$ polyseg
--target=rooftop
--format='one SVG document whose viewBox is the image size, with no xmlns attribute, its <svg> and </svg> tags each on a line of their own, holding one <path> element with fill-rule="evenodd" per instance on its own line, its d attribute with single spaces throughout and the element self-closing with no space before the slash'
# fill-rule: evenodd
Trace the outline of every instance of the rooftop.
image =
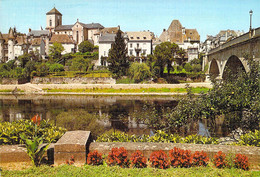
<svg viewBox="0 0 260 177">
<path fill-rule="evenodd" d="M 99 39 L 99 43 L 102 42 L 100 43 L 105 42 L 114 42 L 115 40 L 116 34 L 102 34 L 102 37 L 101 35 Z"/>
<path fill-rule="evenodd" d="M 54 14 L 63 15 L 54 7 L 53 9 L 46 13 L 46 15 L 50 15 Z"/>
<path fill-rule="evenodd" d="M 140 32 L 126 32 L 127 36 L 128 34 L 129 41 L 134 40 L 141 40 L 139 41 L 148 40 L 152 40 L 153 36 L 152 32 L 148 31 L 142 31 Z"/>
<path fill-rule="evenodd" d="M 59 43 L 70 43 L 70 44 L 74 43 L 73 39 L 67 35 L 65 34 L 53 34 L 51 38 L 50 43 L 58 42 Z"/>
<path fill-rule="evenodd" d="M 28 36 L 32 36 L 36 37 L 45 36 L 49 35 L 49 31 L 47 30 L 32 30 L 26 35 Z"/>
</svg>

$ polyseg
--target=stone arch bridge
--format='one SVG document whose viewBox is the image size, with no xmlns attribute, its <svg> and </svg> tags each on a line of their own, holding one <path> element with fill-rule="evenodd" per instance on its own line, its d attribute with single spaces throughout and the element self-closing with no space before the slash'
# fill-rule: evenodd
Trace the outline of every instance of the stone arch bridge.
<svg viewBox="0 0 260 177">
<path fill-rule="evenodd" d="M 230 68 L 228 69 L 231 70 L 231 73 L 240 71 L 240 69 L 245 71 L 248 72 L 249 68 L 247 60 L 245 60 L 245 56 L 249 56 L 256 60 L 260 61 L 260 27 L 258 28 L 253 30 L 240 36 L 225 43 L 220 46 L 209 51 L 205 56 L 203 61 L 203 65 L 204 69 L 205 69 L 207 65 L 207 70 L 206 75 L 208 76 L 212 75 L 218 79 L 220 79 L 224 78 L 227 73 L 226 68 Z M 208 77 L 207 77 L 206 81 L 210 78 Z"/>
</svg>

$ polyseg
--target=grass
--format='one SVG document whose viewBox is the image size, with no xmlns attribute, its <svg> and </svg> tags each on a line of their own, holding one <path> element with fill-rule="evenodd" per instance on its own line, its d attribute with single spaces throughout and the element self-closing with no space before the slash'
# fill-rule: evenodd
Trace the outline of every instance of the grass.
<svg viewBox="0 0 260 177">
<path fill-rule="evenodd" d="M 219 169 L 211 167 L 205 167 L 183 168 L 170 168 L 165 170 L 161 169 L 149 168 L 140 169 L 134 168 L 122 168 L 117 166 L 113 167 L 108 167 L 104 165 L 98 166 L 92 166 L 86 165 L 82 167 L 78 167 L 71 165 L 72 166 L 66 165 L 62 165 L 57 167 L 43 166 L 37 168 L 35 167 L 19 171 L 9 171 L 3 170 L 1 176 L 29 176 L 46 177 L 53 176 L 57 177 L 70 176 L 110 176 L 108 177 L 115 176 L 132 176 L 136 177 L 161 176 L 163 177 L 168 176 L 186 176 L 190 177 L 195 176 L 223 176 L 227 177 L 236 176 L 251 176 L 255 177 L 260 176 L 260 171 L 245 171 L 238 169 Z"/>
<path fill-rule="evenodd" d="M 14 91 L 10 89 L 3 89 L 5 90 L 0 90 L 1 93 L 8 93 Z M 24 90 L 18 89 L 17 88 L 17 92 L 24 92 Z"/>
<path fill-rule="evenodd" d="M 101 88 L 83 89 L 51 89 L 46 88 L 42 89 L 44 90 L 51 93 L 56 92 L 66 92 L 85 93 L 186 93 L 186 89 L 184 88 L 152 88 L 134 89 L 121 89 L 105 88 Z M 194 87 L 196 88 L 192 88 L 192 92 L 195 93 L 207 92 L 210 89 L 203 87 Z"/>
</svg>

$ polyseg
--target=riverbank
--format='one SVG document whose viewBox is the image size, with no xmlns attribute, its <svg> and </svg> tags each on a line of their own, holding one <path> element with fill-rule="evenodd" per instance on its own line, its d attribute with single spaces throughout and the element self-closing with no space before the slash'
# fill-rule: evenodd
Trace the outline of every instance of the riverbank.
<svg viewBox="0 0 260 177">
<path fill-rule="evenodd" d="M 44 94 L 48 95 L 57 94 L 63 94 L 78 95 L 76 94 L 85 95 L 156 95 L 181 95 L 186 94 L 186 84 L 36 84 L 26 83 L 28 84 L 10 85 L 0 85 L 0 94 Z M 202 91 L 208 91 L 208 89 L 212 88 L 212 83 L 188 83 L 194 93 L 199 93 Z"/>
</svg>

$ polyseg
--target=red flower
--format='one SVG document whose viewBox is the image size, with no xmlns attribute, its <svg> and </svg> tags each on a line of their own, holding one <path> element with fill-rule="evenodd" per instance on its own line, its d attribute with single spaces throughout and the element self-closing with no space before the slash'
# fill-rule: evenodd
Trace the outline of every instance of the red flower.
<svg viewBox="0 0 260 177">
<path fill-rule="evenodd" d="M 37 113 L 35 116 L 30 119 L 32 120 L 35 125 L 36 123 L 38 127 L 40 124 L 41 118 Z"/>
</svg>

